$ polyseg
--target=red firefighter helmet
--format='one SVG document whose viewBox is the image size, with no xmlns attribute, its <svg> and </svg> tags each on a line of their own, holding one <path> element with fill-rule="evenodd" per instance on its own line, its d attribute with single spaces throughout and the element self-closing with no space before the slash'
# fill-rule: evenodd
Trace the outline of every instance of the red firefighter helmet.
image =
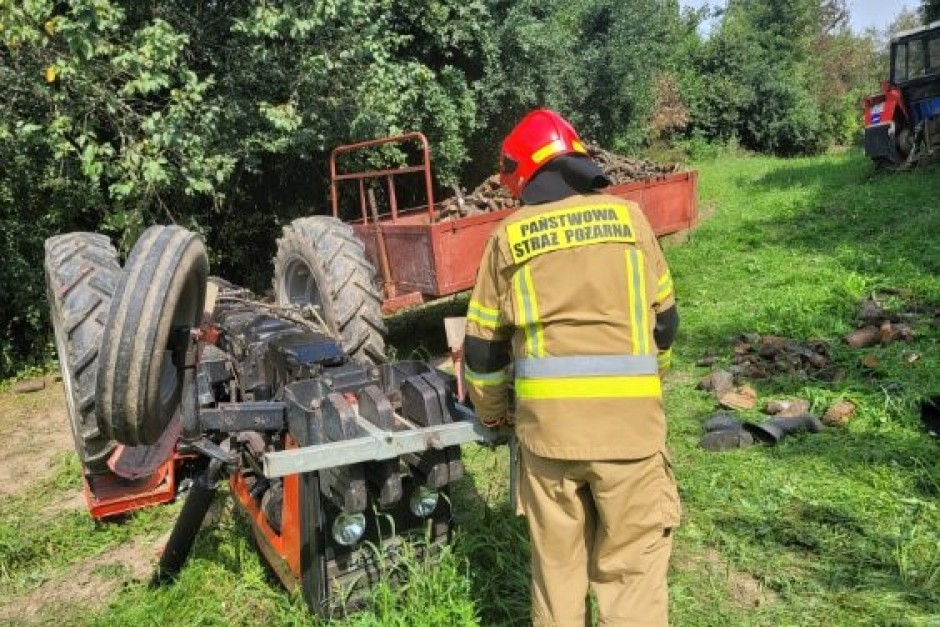
<svg viewBox="0 0 940 627">
<path fill-rule="evenodd" d="M 556 157 L 567 154 L 578 153 L 586 156 L 587 152 L 571 124 L 555 111 L 540 109 L 531 112 L 525 116 L 507 136 L 502 143 L 500 169 L 502 182 L 514 198 L 520 198 L 524 187 L 540 169 Z"/>
</svg>

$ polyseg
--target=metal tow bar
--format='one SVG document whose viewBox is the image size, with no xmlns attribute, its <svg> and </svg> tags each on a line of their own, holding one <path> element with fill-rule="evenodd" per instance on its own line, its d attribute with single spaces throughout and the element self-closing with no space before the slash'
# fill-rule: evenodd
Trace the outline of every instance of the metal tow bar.
<svg viewBox="0 0 940 627">
<path fill-rule="evenodd" d="M 447 424 L 427 427 L 416 427 L 403 431 L 387 431 L 378 428 L 363 418 L 356 416 L 357 423 L 367 435 L 347 440 L 308 446 L 296 449 L 268 453 L 263 456 L 263 468 L 266 478 L 275 478 L 364 462 L 390 459 L 406 454 L 439 449 L 474 442 L 486 444 L 506 443 L 511 436 L 510 430 L 486 428 L 480 423 L 473 411 L 457 403 L 456 410 L 463 420 Z M 407 422 L 399 416 L 398 421 Z"/>
</svg>

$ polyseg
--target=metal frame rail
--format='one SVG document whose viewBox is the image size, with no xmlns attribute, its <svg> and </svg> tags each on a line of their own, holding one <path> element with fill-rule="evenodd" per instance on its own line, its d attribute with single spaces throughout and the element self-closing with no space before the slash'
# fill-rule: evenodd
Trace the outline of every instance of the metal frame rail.
<svg viewBox="0 0 940 627">
<path fill-rule="evenodd" d="M 482 426 L 470 408 L 457 404 L 456 409 L 462 420 L 442 425 L 412 428 L 400 431 L 388 431 L 380 429 L 360 416 L 356 416 L 357 425 L 368 435 L 346 440 L 269 453 L 263 455 L 263 469 L 266 477 L 273 478 L 372 461 L 391 459 L 402 455 L 430 450 L 441 450 L 447 447 L 474 442 L 492 445 L 508 441 L 510 434 L 509 429 L 492 429 Z M 398 415 L 397 420 L 410 426 L 414 424 Z"/>
</svg>

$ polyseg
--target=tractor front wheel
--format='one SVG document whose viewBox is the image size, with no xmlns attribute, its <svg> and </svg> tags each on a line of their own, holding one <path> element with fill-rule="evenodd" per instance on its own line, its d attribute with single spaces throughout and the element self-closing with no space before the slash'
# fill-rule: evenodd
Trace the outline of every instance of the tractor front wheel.
<svg viewBox="0 0 940 627">
<path fill-rule="evenodd" d="M 181 398 L 183 372 L 179 346 L 174 346 L 174 335 L 199 326 L 202 319 L 208 273 L 206 246 L 196 234 L 177 226 L 154 226 L 147 229 L 132 249 L 109 311 L 98 367 L 97 388 L 99 424 L 116 440 L 127 445 L 153 444 L 157 442 L 176 414 Z"/>
</svg>

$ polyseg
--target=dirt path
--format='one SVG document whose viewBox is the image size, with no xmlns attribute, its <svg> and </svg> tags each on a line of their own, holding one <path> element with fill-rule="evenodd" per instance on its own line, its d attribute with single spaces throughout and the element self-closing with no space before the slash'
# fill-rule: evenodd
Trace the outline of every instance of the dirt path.
<svg viewBox="0 0 940 627">
<path fill-rule="evenodd" d="M 145 581 L 151 574 L 156 561 L 156 549 L 153 544 L 134 541 L 71 565 L 59 571 L 28 592 L 11 599 L 9 603 L 0 602 L 0 624 L 18 623 L 23 624 L 48 624 L 55 617 L 72 607 L 79 606 L 87 608 L 101 607 L 124 583 Z"/>
<path fill-rule="evenodd" d="M 676 567 L 681 570 L 704 573 L 708 577 L 723 580 L 728 590 L 731 601 L 736 607 L 743 609 L 753 609 L 778 602 L 778 595 L 772 590 L 763 585 L 758 579 L 751 574 L 737 569 L 716 550 L 708 547 L 703 554 L 683 556 L 675 562 Z"/>
<path fill-rule="evenodd" d="M 73 443 L 70 431 L 62 384 L 48 379 L 45 389 L 27 394 L 5 393 L 0 395 L 0 498 L 18 494 L 34 482 L 47 478 L 55 471 L 57 461 L 64 454 L 73 450 Z"/>
<path fill-rule="evenodd" d="M 12 597 L 0 598 L 0 624 L 48 624 L 58 622 L 60 617 L 69 615 L 70 608 L 101 608 L 125 584 L 144 580 L 150 576 L 165 538 L 138 538 L 96 555 L 92 555 L 43 575 L 42 583 Z M 49 379 L 44 389 L 27 394 L 7 393 L 0 394 L 0 509 L 4 502 L 49 479 L 55 472 L 63 455 L 74 451 L 62 385 Z M 45 520 L 51 521 L 70 511 L 85 509 L 83 494 L 79 489 L 67 488 L 48 494 L 48 501 L 37 513 Z"/>
</svg>

